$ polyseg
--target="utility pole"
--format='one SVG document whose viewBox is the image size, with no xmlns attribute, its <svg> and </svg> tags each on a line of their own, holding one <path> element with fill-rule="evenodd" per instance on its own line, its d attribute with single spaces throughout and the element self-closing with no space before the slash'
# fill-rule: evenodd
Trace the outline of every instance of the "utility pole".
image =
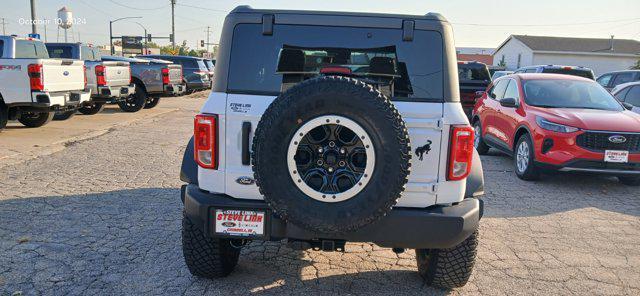
<svg viewBox="0 0 640 296">
<path fill-rule="evenodd" d="M 175 24 L 174 13 L 176 2 L 176 0 L 170 0 L 171 2 L 171 8 L 172 20 L 171 18 L 172 26 L 172 37 L 173 35 L 172 46 L 175 51 L 175 42 L 176 38 L 175 31 Z"/>
<path fill-rule="evenodd" d="M 2 20 L 1 25 L 2 23 L 2 29 L 3 35 L 6 35 L 5 25 L 8 23 L 5 21 L 5 18 L 0 19 Z"/>
<path fill-rule="evenodd" d="M 35 0 L 30 0 L 31 10 L 32 29 L 32 34 L 37 34 L 36 17 Z"/>
<path fill-rule="evenodd" d="M 206 35 L 206 49 L 208 53 L 209 51 L 209 44 L 210 30 L 210 26 L 207 26 Z"/>
</svg>

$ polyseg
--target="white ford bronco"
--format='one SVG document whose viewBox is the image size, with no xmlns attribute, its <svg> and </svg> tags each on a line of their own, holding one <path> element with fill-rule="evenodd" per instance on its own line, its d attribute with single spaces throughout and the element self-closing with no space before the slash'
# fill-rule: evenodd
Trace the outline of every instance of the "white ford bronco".
<svg viewBox="0 0 640 296">
<path fill-rule="evenodd" d="M 86 90 L 86 79 L 83 61 L 62 59 L 51 59 L 44 43 L 37 39 L 12 36 L 0 36 L 0 131 L 6 126 L 8 120 L 16 119 L 27 127 L 40 127 L 52 120 L 55 112 L 66 112 L 75 109 L 90 100 L 90 91 Z"/>
<path fill-rule="evenodd" d="M 194 137 L 187 146 L 181 171 L 184 212 L 182 236 L 184 257 L 190 272 L 198 277 L 215 278 L 229 275 L 237 264 L 242 246 L 252 240 L 287 241 L 292 248 L 342 252 L 346 242 L 371 242 L 398 252 L 415 248 L 418 269 L 428 285 L 445 288 L 460 287 L 468 281 L 475 261 L 479 221 L 482 216 L 483 175 L 480 160 L 473 147 L 474 134 L 460 103 L 456 56 L 450 24 L 440 15 L 431 13 L 423 16 L 300 11 L 256 10 L 241 5 L 227 16 L 223 27 L 212 93 L 195 119 Z"/>
</svg>

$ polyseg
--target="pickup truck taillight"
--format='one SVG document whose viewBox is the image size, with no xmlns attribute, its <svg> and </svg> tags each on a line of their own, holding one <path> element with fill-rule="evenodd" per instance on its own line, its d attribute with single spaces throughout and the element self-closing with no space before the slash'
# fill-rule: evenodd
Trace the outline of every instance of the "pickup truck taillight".
<svg viewBox="0 0 640 296">
<path fill-rule="evenodd" d="M 42 64 L 30 64 L 28 67 L 28 75 L 30 79 L 30 85 L 31 91 L 43 91 L 44 89 L 43 66 Z"/>
<path fill-rule="evenodd" d="M 447 178 L 448 181 L 455 181 L 464 179 L 470 174 L 472 163 L 474 147 L 474 129 L 468 126 L 454 126 L 451 130 L 451 140 L 449 148 L 449 154 Z"/>
<path fill-rule="evenodd" d="M 168 84 L 170 83 L 169 74 L 169 68 L 163 68 L 162 71 L 162 83 L 164 84 Z"/>
<path fill-rule="evenodd" d="M 96 82 L 98 86 L 106 86 L 106 79 L 105 75 L 106 67 L 103 65 L 97 65 L 95 66 Z"/>
<path fill-rule="evenodd" d="M 218 159 L 217 155 L 218 151 L 217 128 L 218 122 L 218 116 L 210 114 L 200 114 L 195 116 L 194 125 L 194 157 L 197 164 L 201 167 L 211 169 L 218 169 Z"/>
</svg>

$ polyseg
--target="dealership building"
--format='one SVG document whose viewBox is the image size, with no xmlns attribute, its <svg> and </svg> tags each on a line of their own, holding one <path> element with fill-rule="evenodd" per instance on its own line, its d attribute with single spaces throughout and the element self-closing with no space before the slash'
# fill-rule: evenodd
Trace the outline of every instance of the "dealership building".
<svg viewBox="0 0 640 296">
<path fill-rule="evenodd" d="M 548 65 L 553 64 L 558 65 L 581 66 L 591 68 L 597 76 L 606 72 L 629 69 L 640 59 L 640 41 L 624 39 L 605 38 L 601 39 L 591 38 L 576 38 L 518 35 L 511 35 L 496 49 L 493 55 L 493 65 L 506 65 L 506 70 L 514 70 L 522 67 L 534 65 Z"/>
</svg>

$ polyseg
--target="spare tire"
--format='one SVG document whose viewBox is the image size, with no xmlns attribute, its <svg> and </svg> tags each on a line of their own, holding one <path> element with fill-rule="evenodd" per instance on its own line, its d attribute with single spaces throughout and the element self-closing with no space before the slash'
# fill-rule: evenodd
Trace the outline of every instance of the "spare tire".
<svg viewBox="0 0 640 296">
<path fill-rule="evenodd" d="M 387 214 L 396 203 L 407 182 L 410 166 L 411 151 L 407 129 L 399 113 L 389 99 L 371 86 L 356 79 L 337 76 L 324 76 L 305 81 L 289 89 L 274 100 L 265 112 L 257 127 L 253 141 L 252 163 L 256 183 L 270 208 L 284 220 L 311 231 L 330 234 L 353 231 L 375 222 Z"/>
</svg>

